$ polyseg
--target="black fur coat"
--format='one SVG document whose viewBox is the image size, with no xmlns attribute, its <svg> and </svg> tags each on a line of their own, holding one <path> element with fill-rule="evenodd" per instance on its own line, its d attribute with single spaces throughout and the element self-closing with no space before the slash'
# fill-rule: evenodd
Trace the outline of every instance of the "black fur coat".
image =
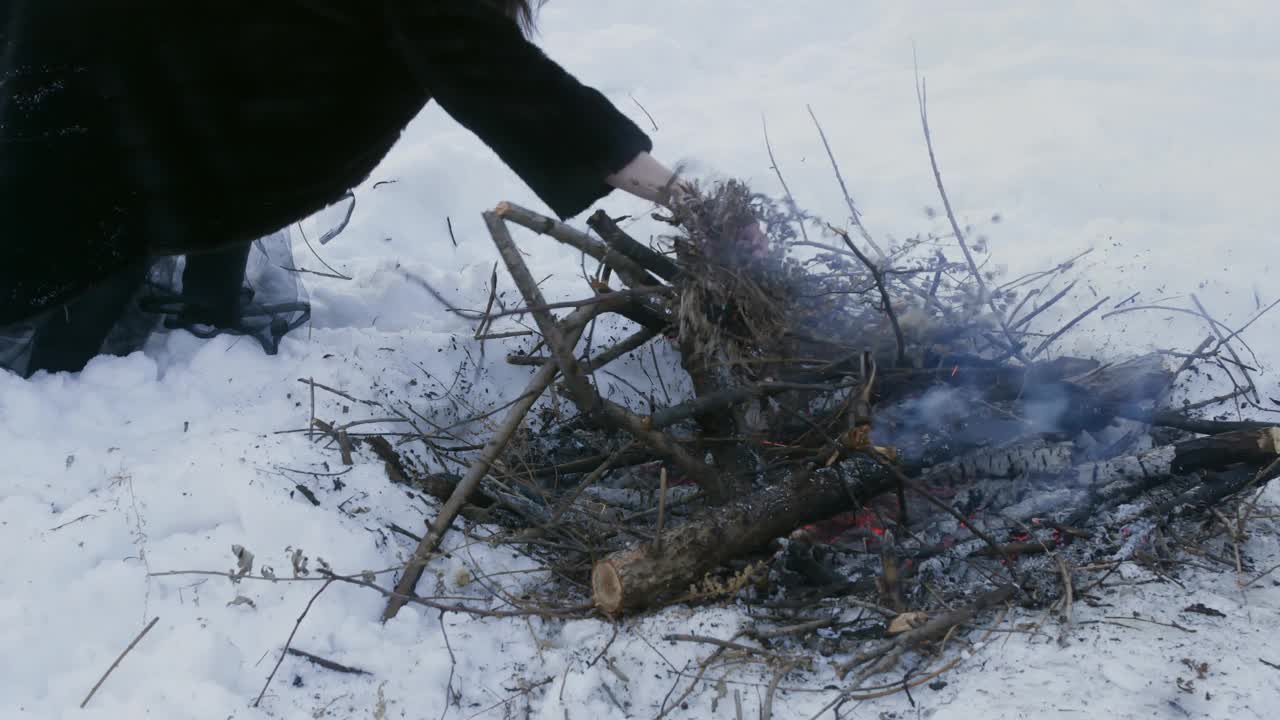
<svg viewBox="0 0 1280 720">
<path fill-rule="evenodd" d="M 575 216 L 611 190 L 602 180 L 651 147 L 649 138 L 598 92 L 579 83 L 525 39 L 516 24 L 481 0 L 0 0 L 0 324 L 15 321 L 66 301 L 87 286 L 141 257 L 192 252 L 254 240 L 322 209 L 368 176 L 427 102 L 433 100 L 486 144 L 561 217 Z"/>
</svg>

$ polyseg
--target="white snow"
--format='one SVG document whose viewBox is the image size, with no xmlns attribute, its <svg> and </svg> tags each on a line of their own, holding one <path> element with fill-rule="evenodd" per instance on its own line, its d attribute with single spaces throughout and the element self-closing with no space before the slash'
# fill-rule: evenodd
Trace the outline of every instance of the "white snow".
<svg viewBox="0 0 1280 720">
<path fill-rule="evenodd" d="M 288 657 L 259 709 L 249 708 L 317 583 L 148 575 L 148 571 L 233 570 L 236 543 L 287 579 L 292 547 L 345 573 L 394 567 L 410 546 L 384 529 L 389 521 L 417 530 L 433 511 L 388 484 L 380 463 L 363 454 L 338 491 L 330 478 L 299 474 L 338 472 L 337 454 L 280 431 L 305 427 L 310 411 L 305 376 L 363 398 L 402 398 L 425 410 L 436 387 L 415 362 L 448 384 L 465 351 L 478 354 L 469 328 L 399 276 L 397 266 L 419 273 L 466 306 L 482 305 L 495 258 L 478 215 L 502 199 L 542 207 L 484 147 L 434 107 L 423 114 L 364 188 L 348 231 L 320 252 L 355 280 L 309 279 L 316 320 L 268 358 L 251 342 L 169 335 L 129 358 L 98 358 L 82 373 L 0 381 L 0 718 L 502 717 L 581 718 L 625 717 L 604 687 L 636 717 L 653 717 L 681 670 L 706 650 L 659 640 L 670 629 L 729 637 L 744 620 L 731 610 L 674 608 L 624 624 L 608 652 L 617 671 L 591 663 L 613 634 L 604 622 L 474 619 L 408 608 L 385 626 L 378 621 L 383 599 L 369 590 L 335 584 L 316 601 L 293 642 L 296 647 L 373 673 L 344 677 Z M 542 43 L 551 54 L 649 128 L 638 101 L 656 120 L 657 155 L 706 177 L 741 177 L 778 192 L 761 137 L 762 113 L 779 163 L 801 206 L 839 222 L 848 214 L 804 105 L 813 104 L 872 232 L 901 237 L 938 226 L 923 211 L 937 202 L 918 125 L 912 76 L 913 46 L 928 82 L 932 125 L 944 176 L 960 215 L 989 235 L 996 259 L 1014 273 L 1043 267 L 1091 246 L 1087 274 L 1099 295 L 1157 297 L 1195 292 L 1227 325 L 1238 325 L 1275 294 L 1280 216 L 1272 174 L 1279 165 L 1280 7 L 1260 0 L 1199 4 L 1139 0 L 1075 3 L 795 0 L 785 3 L 732 3 L 706 0 L 555 0 L 544 10 Z M 1187 568 L 1173 584 L 1133 584 L 1112 589 L 1104 609 L 1079 605 L 1066 648 L 1041 636 L 1002 631 L 931 690 L 843 707 L 843 717 L 1271 717 L 1280 696 L 1280 660 L 1280 587 L 1269 578 L 1241 592 L 1233 575 Z M 1096 320 L 1060 351 L 1130 354 L 1158 346 L 1193 347 L 1205 333 L 1195 318 L 1136 313 Z M 433 565 L 423 583 L 443 595 L 474 595 L 467 573 L 531 567 L 508 552 L 474 544 Z M 580 295 L 577 258 L 548 241 L 521 236 L 534 270 L 559 295 Z M 809 718 L 833 697 L 829 668 L 789 679 L 774 705 L 778 718 Z M 715 688 L 694 695 L 673 717 L 733 717 L 733 690 L 755 714 L 769 676 L 745 671 L 712 711 Z M 1280 398 L 1271 358 L 1280 357 L 1280 313 L 1259 321 L 1246 335 L 1264 363 L 1263 392 Z M 517 393 L 529 371 L 505 366 L 491 345 L 482 407 Z M 156 615 L 160 619 L 82 711 L 76 707 L 117 654 Z M 1273 529 L 1255 533 L 1246 549 L 1261 570 L 1280 563 L 1280 545 Z M 356 419 L 367 409 L 321 392 L 318 415 Z M 506 574 L 486 581 L 510 587 L 536 587 L 540 576 Z M 1143 622 L 1079 624 L 1134 613 L 1196 632 Z M 604 203 L 614 214 L 643 212 L 644 205 L 615 195 Z M 444 706 L 450 667 L 446 628 L 461 705 Z M 333 208 L 303 224 L 312 238 L 336 219 Z M 1226 613 L 1221 619 L 1181 612 L 1196 601 Z M 303 481 L 322 502 L 315 508 L 292 488 Z M 1183 659 L 1210 664 L 1201 680 Z M 551 679 L 525 698 L 518 687 Z"/>
</svg>

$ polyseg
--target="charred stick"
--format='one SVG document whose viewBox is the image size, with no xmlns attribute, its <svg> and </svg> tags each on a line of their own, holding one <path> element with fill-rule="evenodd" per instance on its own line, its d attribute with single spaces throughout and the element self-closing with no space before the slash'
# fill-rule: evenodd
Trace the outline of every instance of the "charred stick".
<svg viewBox="0 0 1280 720">
<path fill-rule="evenodd" d="M 286 650 L 287 654 L 305 659 L 318 666 L 332 671 L 344 674 L 367 675 L 372 674 L 368 671 L 358 668 L 347 666 L 307 652 L 290 647 Z"/>
<path fill-rule="evenodd" d="M 1028 302 L 1029 302 L 1042 292 L 1038 287 L 1028 292 L 1018 303 L 1009 314 L 1011 321 L 1016 318 Z"/>
<path fill-rule="evenodd" d="M 936 270 L 932 281 L 928 291 L 927 297 L 932 300 L 936 301 L 937 292 L 941 284 L 943 273 L 943 268 L 945 265 L 945 261 L 942 257 L 938 258 L 943 261 Z"/>
<path fill-rule="evenodd" d="M 1225 498 L 1252 486 L 1255 474 L 1251 472 L 1228 473 L 1223 477 L 1218 478 L 1216 482 L 1203 482 L 1166 501 L 1147 508 L 1142 514 L 1161 520 L 1173 515 L 1184 515 L 1211 508 Z"/>
<path fill-rule="evenodd" d="M 555 309 L 573 309 L 600 304 L 607 304 L 620 312 L 628 305 L 635 303 L 644 298 L 659 294 L 667 294 L 670 290 L 654 288 L 637 290 L 627 290 L 597 294 L 591 297 L 578 300 L 564 301 L 514 308 L 490 315 L 490 320 L 517 315 L 534 314 Z M 665 322 L 658 327 L 666 326 Z"/>
<path fill-rule="evenodd" d="M 1172 428 L 1203 435 L 1213 435 L 1228 432 L 1265 430 L 1276 426 L 1276 422 L 1246 421 L 1221 421 L 1190 418 L 1171 411 L 1161 411 L 1153 413 L 1146 413 L 1130 409 L 1121 409 L 1118 414 L 1124 417 L 1156 426 Z"/>
<path fill-rule="evenodd" d="M 683 403 L 655 411 L 650 418 L 651 426 L 655 428 L 665 428 L 707 413 L 722 410 L 743 403 L 760 394 L 750 388 L 729 388 L 708 393 Z"/>
<path fill-rule="evenodd" d="M 636 332 L 584 363 L 584 371 L 593 372 L 624 356 L 629 353 L 642 347 L 659 334 L 648 328 Z"/>
<path fill-rule="evenodd" d="M 593 372 L 610 363 L 643 346 L 659 334 L 647 328 L 636 332 L 584 363 L 584 369 L 588 372 Z M 550 359 L 546 356 L 520 355 L 510 355 L 507 359 L 508 364 L 539 366 Z"/>
<path fill-rule="evenodd" d="M 665 428 L 704 414 L 720 411 L 743 403 L 753 398 L 769 396 L 788 391 L 831 392 L 841 388 L 829 385 L 791 382 L 764 382 L 745 387 L 736 387 L 712 391 L 682 403 L 655 411 L 650 418 L 651 426 L 655 428 Z"/>
<path fill-rule="evenodd" d="M 1011 324 L 1011 328 L 1016 330 L 1029 323 L 1035 318 L 1058 303 L 1061 300 L 1077 285 L 1079 281 L 1074 281 L 1043 304 L 1038 306 L 1027 315 Z M 1011 317 L 1016 317 L 1018 309 L 1016 308 Z M 1028 299 L 1034 295 L 1029 293 L 1027 297 Z"/>
<path fill-rule="evenodd" d="M 669 282 L 674 280 L 681 271 L 675 262 L 637 241 L 624 232 L 605 211 L 599 210 L 588 219 L 587 224 L 614 250 L 624 255 L 655 275 Z"/>
<path fill-rule="evenodd" d="M 1190 353 L 1185 354 L 1185 360 L 1174 373 L 1170 383 L 1171 388 L 1174 380 L 1193 365 L 1196 360 L 1210 358 L 1211 354 L 1205 352 L 1209 345 L 1213 343 L 1215 336 L 1209 335 Z"/>
<path fill-rule="evenodd" d="M 1033 555 L 1052 551 L 1058 545 L 1057 541 L 1048 538 L 1044 542 L 1036 541 L 1007 543 L 994 550 L 990 547 L 982 547 L 972 553 L 977 556 L 988 556 L 1001 555 L 1006 556 Z"/>
<path fill-rule="evenodd" d="M 655 335 L 666 333 L 671 327 L 671 321 L 650 304 L 638 300 L 634 300 L 620 307 L 615 311 Z"/>
<path fill-rule="evenodd" d="M 513 204 L 504 202 L 498 205 L 494 212 L 501 218 L 522 226 L 536 233 L 547 235 L 560 242 L 576 249 L 613 268 L 624 282 L 632 288 L 661 285 L 661 283 L 637 263 L 626 256 L 609 248 L 601 242 L 570 226 Z"/>
<path fill-rule="evenodd" d="M 323 581 L 321 586 L 312 596 L 297 619 L 286 641 L 284 648 L 267 678 L 259 694 L 252 704 L 252 707 L 257 708 L 263 699 L 283 661 L 301 624 L 307 616 L 311 608 L 318 598 L 337 578 L 331 577 Z"/>
<path fill-rule="evenodd" d="M 860 251 L 846 232 L 830 226 L 832 230 L 838 234 L 849 249 L 866 268 L 871 274 L 879 293 L 894 334 L 897 346 L 896 367 L 907 367 L 906 346 L 905 338 L 884 282 L 884 274 L 881 268 Z"/>
<path fill-rule="evenodd" d="M 543 355 L 525 355 L 511 354 L 507 356 L 506 362 L 511 365 L 522 366 L 530 366 L 537 367 L 542 365 L 550 359 Z"/>
<path fill-rule="evenodd" d="M 497 297 L 497 263 L 495 262 L 491 271 L 490 291 L 484 312 L 475 332 L 474 338 L 480 340 L 492 323 L 491 313 Z"/>
</svg>

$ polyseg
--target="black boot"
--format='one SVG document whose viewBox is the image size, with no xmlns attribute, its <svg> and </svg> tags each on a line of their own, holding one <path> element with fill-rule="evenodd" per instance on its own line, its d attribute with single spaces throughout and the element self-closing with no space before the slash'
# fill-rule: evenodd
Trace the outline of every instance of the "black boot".
<svg viewBox="0 0 1280 720">
<path fill-rule="evenodd" d="M 149 304 L 151 311 L 166 314 L 165 326 L 170 329 L 183 329 L 200 338 L 211 338 L 220 334 L 245 335 L 255 338 L 267 354 L 275 355 L 283 335 L 305 323 L 310 318 L 310 305 L 299 299 L 300 292 L 295 280 L 287 285 L 292 294 L 282 302 L 278 291 L 273 293 L 269 282 L 263 298 L 245 281 L 253 244 L 246 244 L 212 252 L 188 255 L 183 273 L 181 295 Z M 284 273 L 284 269 L 274 268 L 269 272 Z"/>
<path fill-rule="evenodd" d="M 222 329 L 234 329 L 240 324 L 242 309 L 251 300 L 252 294 L 245 285 L 245 273 L 251 245 L 245 244 L 211 252 L 187 255 L 182 278 L 183 313 L 177 318 L 177 324 L 184 327 L 196 324 Z"/>
</svg>

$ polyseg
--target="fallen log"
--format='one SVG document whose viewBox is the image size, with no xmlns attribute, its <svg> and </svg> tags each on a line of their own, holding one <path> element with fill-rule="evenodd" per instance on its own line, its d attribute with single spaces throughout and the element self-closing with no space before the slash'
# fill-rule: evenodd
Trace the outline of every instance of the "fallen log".
<svg viewBox="0 0 1280 720">
<path fill-rule="evenodd" d="M 724 561 L 747 554 L 800 526 L 864 504 L 893 487 L 892 479 L 880 474 L 849 479 L 834 471 L 801 471 L 796 477 L 703 513 L 683 525 L 664 532 L 658 543 L 642 543 L 607 556 L 595 565 L 592 575 L 593 602 L 605 613 L 613 615 L 650 606 L 685 591 Z"/>
<path fill-rule="evenodd" d="M 613 249 L 634 261 L 646 270 L 667 281 L 673 281 L 679 274 L 680 270 L 677 264 L 667 257 L 636 241 L 618 227 L 615 221 L 603 210 L 598 210 L 588 219 L 587 224 Z"/>
</svg>

